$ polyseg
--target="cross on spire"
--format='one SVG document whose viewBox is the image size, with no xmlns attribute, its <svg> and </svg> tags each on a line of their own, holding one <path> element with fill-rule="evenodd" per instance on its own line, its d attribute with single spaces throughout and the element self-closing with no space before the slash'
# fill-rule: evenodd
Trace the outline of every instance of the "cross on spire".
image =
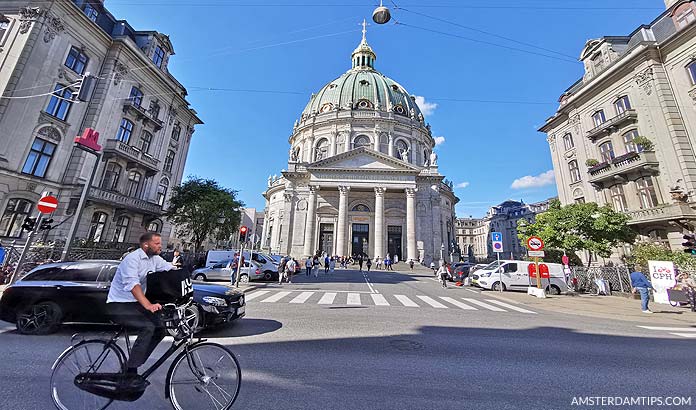
<svg viewBox="0 0 696 410">
<path fill-rule="evenodd" d="M 367 29 L 366 31 L 367 24 L 365 19 L 363 19 L 362 26 L 363 27 L 362 32 L 362 41 L 365 42 L 366 42 L 366 35 Z"/>
</svg>

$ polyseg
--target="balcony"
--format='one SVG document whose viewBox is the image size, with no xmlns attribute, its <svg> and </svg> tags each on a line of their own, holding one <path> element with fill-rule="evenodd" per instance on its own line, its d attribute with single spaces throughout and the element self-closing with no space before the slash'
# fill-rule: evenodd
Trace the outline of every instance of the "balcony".
<svg viewBox="0 0 696 410">
<path fill-rule="evenodd" d="M 601 188 L 603 184 L 608 182 L 625 180 L 625 176 L 633 172 L 645 170 L 657 173 L 657 167 L 659 163 L 654 152 L 648 151 L 639 153 L 631 152 L 615 158 L 609 162 L 604 162 L 588 169 L 589 179 L 590 183 Z"/>
<path fill-rule="evenodd" d="M 592 129 L 586 132 L 587 137 L 594 141 L 599 138 L 606 134 L 610 134 L 614 130 L 622 126 L 627 123 L 636 121 L 638 116 L 636 110 L 630 109 L 632 110 L 627 110 L 620 114 L 608 120 Z"/>
<path fill-rule="evenodd" d="M 154 115 L 143 107 L 139 105 L 129 99 L 124 102 L 123 111 L 124 113 L 134 115 L 138 121 L 142 121 L 145 126 L 152 125 L 155 132 L 156 132 L 163 128 L 164 124 L 163 121 L 160 120 Z"/>
<path fill-rule="evenodd" d="M 665 222 L 670 220 L 687 219 L 692 219 L 696 218 L 696 213 L 687 203 L 675 203 L 671 204 L 660 205 L 654 208 L 645 209 L 634 211 L 627 211 L 626 213 L 630 218 L 629 225 L 650 224 L 660 222 Z"/>
<path fill-rule="evenodd" d="M 118 208 L 126 209 L 140 213 L 159 215 L 162 213 L 162 208 L 157 204 L 140 199 L 127 196 L 117 192 L 109 191 L 94 187 L 90 187 L 88 195 L 90 201 L 96 202 L 105 203 Z"/>
<path fill-rule="evenodd" d="M 122 141 L 114 139 L 108 139 L 103 149 L 105 158 L 112 156 L 119 156 L 128 160 L 129 166 L 137 165 L 146 169 L 151 174 L 157 173 L 159 170 L 159 160 L 146 153 L 141 152 L 138 148 L 129 145 Z"/>
</svg>

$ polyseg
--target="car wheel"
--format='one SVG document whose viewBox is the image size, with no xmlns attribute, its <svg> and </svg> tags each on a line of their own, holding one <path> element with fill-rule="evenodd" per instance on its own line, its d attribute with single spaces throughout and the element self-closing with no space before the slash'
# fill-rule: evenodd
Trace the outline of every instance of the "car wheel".
<svg viewBox="0 0 696 410">
<path fill-rule="evenodd" d="M 500 286 L 502 286 L 503 292 L 504 291 L 506 290 L 506 285 L 505 287 L 504 283 L 501 285 L 501 282 L 496 282 L 492 285 L 491 290 L 496 291 L 500 291 Z"/>
<path fill-rule="evenodd" d="M 45 301 L 33 305 L 21 311 L 17 314 L 16 327 L 19 333 L 30 335 L 39 335 L 54 333 L 60 325 L 63 313 L 59 305 L 50 301 Z"/>
<path fill-rule="evenodd" d="M 273 272 L 271 271 L 265 271 L 264 274 L 263 279 L 267 281 L 269 281 L 273 279 Z"/>
<path fill-rule="evenodd" d="M 199 273 L 194 276 L 194 280 L 206 281 L 206 276 L 203 274 Z"/>
<path fill-rule="evenodd" d="M 561 290 L 558 286 L 554 285 L 549 286 L 551 287 L 547 287 L 547 292 L 551 295 L 559 295 L 561 294 Z"/>
<path fill-rule="evenodd" d="M 240 278 L 240 283 L 247 284 L 248 284 L 250 280 L 248 275 L 241 275 Z"/>
</svg>

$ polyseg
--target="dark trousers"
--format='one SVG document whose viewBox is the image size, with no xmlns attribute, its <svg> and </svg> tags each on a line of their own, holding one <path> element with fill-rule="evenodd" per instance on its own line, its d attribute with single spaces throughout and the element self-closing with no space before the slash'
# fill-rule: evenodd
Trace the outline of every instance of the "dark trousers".
<svg viewBox="0 0 696 410">
<path fill-rule="evenodd" d="M 132 347 L 127 363 L 127 368 L 137 368 L 144 364 L 154 350 L 166 334 L 166 330 L 161 323 L 158 316 L 148 311 L 138 302 L 131 302 L 127 303 L 107 303 L 107 309 L 113 321 L 127 327 L 130 335 L 136 335 L 137 337 Z"/>
</svg>

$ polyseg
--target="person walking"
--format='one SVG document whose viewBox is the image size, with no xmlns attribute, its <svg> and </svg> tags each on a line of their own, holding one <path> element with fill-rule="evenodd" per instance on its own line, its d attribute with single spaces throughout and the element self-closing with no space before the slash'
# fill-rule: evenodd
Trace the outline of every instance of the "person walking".
<svg viewBox="0 0 696 410">
<path fill-rule="evenodd" d="M 372 262 L 370 258 L 368 257 L 366 260 L 367 273 L 368 272 L 370 272 L 370 269 L 372 265 Z"/>
<path fill-rule="evenodd" d="M 650 314 L 654 313 L 649 309 L 648 303 L 649 305 L 650 294 L 649 290 L 654 289 L 651 283 L 645 276 L 642 272 L 634 271 L 630 275 L 632 289 L 632 293 L 639 292 L 641 297 L 641 304 L 642 312 Z"/>
<path fill-rule="evenodd" d="M 447 284 L 446 283 L 449 272 L 448 267 L 449 269 L 449 264 L 450 263 L 446 262 L 437 270 L 438 277 L 440 281 L 443 288 L 447 288 Z"/>
<path fill-rule="evenodd" d="M 282 284 L 284 278 L 285 272 L 285 268 L 287 263 L 287 259 L 284 257 L 282 257 L 279 264 L 278 268 L 279 280 L 279 284 Z"/>
<path fill-rule="evenodd" d="M 295 260 L 294 260 L 291 256 L 285 266 L 285 274 L 287 282 L 291 284 L 292 282 L 292 277 L 295 272 L 296 264 Z"/>
<path fill-rule="evenodd" d="M 319 267 L 320 263 L 318 257 L 315 255 L 312 260 L 312 265 L 314 273 L 315 278 L 318 278 Z"/>
<path fill-rule="evenodd" d="M 375 262 L 376 268 L 377 270 L 381 270 L 382 262 L 382 260 L 380 256 L 378 256 L 375 258 Z"/>
<path fill-rule="evenodd" d="M 328 255 L 327 254 L 324 258 L 324 267 L 325 273 L 326 275 L 329 271 L 329 265 L 330 259 Z"/>
<path fill-rule="evenodd" d="M 385 266 L 385 270 L 392 271 L 393 271 L 392 262 L 392 261 L 388 256 L 384 261 Z"/>
<path fill-rule="evenodd" d="M 359 256 L 358 254 L 358 259 L 359 271 L 362 272 L 363 268 L 364 259 L 362 254 L 360 254 Z"/>
<path fill-rule="evenodd" d="M 311 273 L 312 265 L 312 259 L 311 257 L 307 257 L 305 260 L 305 273 L 307 277 L 309 277 Z"/>
<path fill-rule="evenodd" d="M 410 270 L 413 271 L 414 269 L 414 263 L 413 259 L 410 259 L 409 262 Z"/>
<path fill-rule="evenodd" d="M 336 261 L 334 257 L 331 257 L 329 261 L 329 271 L 332 275 L 334 273 L 335 269 Z"/>
</svg>

